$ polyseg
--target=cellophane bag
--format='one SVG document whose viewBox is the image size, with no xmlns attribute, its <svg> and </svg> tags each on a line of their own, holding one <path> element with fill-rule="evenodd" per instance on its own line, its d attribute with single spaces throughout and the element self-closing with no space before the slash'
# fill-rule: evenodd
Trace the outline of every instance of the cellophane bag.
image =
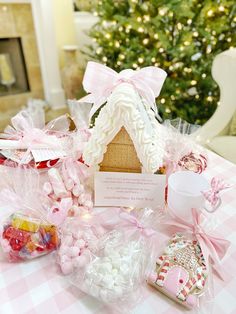
<svg viewBox="0 0 236 314">
<path fill-rule="evenodd" d="M 120 222 L 112 231 L 107 232 L 100 238 L 96 244 L 97 247 L 96 252 L 90 251 L 90 257 L 82 268 L 75 270 L 71 276 L 71 282 L 83 291 L 103 302 L 117 312 L 126 313 L 142 299 L 142 285 L 145 281 L 145 276 L 148 266 L 154 259 L 155 252 L 154 247 L 154 240 L 156 233 L 152 228 L 157 221 L 158 217 L 156 217 L 154 211 L 147 209 L 136 210 L 131 213 L 123 212 L 119 212 Z"/>
<path fill-rule="evenodd" d="M 217 251 L 214 249 L 218 247 L 222 254 L 219 259 L 223 258 L 229 246 L 229 242 L 214 236 L 213 226 L 205 221 L 200 222 L 201 213 L 194 209 L 192 211 L 194 216 L 193 223 L 186 222 L 178 217 L 171 217 L 170 220 L 167 216 L 163 219 L 160 230 L 164 232 L 166 239 L 158 249 L 158 255 L 155 262 L 152 266 L 147 277 L 147 283 L 154 287 L 159 292 L 181 305 L 192 313 L 197 314 L 211 314 L 213 310 L 214 298 L 214 290 L 213 271 L 217 265 L 212 258 L 216 259 Z M 171 234 L 171 230 L 179 231 Z M 219 274 L 218 270 L 214 274 Z M 218 277 L 222 280 L 222 275 Z M 224 247 L 220 248 L 221 244 Z"/>
<path fill-rule="evenodd" d="M 204 148 L 197 144 L 192 136 L 199 126 L 191 124 L 179 118 L 173 120 L 165 120 L 164 124 L 167 128 L 166 151 L 164 163 L 164 167 L 168 175 L 176 171 L 188 170 L 193 171 L 197 173 L 202 173 L 206 168 L 208 163 L 207 152 Z"/>
<path fill-rule="evenodd" d="M 53 166 L 57 163 L 60 158 L 67 155 L 67 153 L 73 145 L 72 132 L 69 131 L 70 122 L 67 115 L 60 116 L 46 124 L 45 119 L 45 114 L 43 109 L 39 110 L 35 108 L 28 108 L 21 111 L 11 118 L 11 124 L 6 127 L 3 133 L 0 134 L 0 164 L 9 167 L 18 167 L 18 165 L 26 165 L 30 168 L 38 169 L 44 175 L 44 170 Z"/>
<path fill-rule="evenodd" d="M 39 184 L 39 176 L 36 171 L 27 169 L 17 168 L 14 174 L 14 184 L 10 187 L 3 189 L 0 193 L 0 242 L 1 248 L 7 260 L 11 262 L 18 262 L 35 258 L 49 253 L 58 248 L 59 244 L 59 239 L 57 227 L 48 221 L 47 216 L 47 212 L 49 204 L 45 197 L 40 193 Z"/>
</svg>

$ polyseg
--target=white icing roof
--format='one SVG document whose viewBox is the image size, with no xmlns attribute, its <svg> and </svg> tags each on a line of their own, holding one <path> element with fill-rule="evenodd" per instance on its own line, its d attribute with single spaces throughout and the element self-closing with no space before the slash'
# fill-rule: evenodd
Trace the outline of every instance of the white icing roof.
<svg viewBox="0 0 236 314">
<path fill-rule="evenodd" d="M 143 166 L 143 172 L 153 173 L 162 165 L 164 154 L 166 133 L 166 128 L 163 126 L 156 120 L 153 112 L 143 99 L 138 94 L 131 84 L 123 83 L 116 87 L 108 99 L 107 103 L 101 110 L 98 117 L 96 118 L 95 125 L 92 130 L 92 134 L 84 149 L 83 158 L 86 164 L 93 166 L 100 164 L 102 162 L 104 153 L 106 152 L 107 146 L 112 140 L 123 126 L 124 126 L 133 142 L 139 159 Z"/>
</svg>

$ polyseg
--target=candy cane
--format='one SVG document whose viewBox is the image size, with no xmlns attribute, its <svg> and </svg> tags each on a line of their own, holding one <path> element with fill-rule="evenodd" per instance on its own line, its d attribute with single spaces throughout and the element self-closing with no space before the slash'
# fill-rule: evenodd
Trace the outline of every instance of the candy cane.
<svg viewBox="0 0 236 314">
<path fill-rule="evenodd" d="M 155 283 L 159 286 L 162 287 L 164 284 L 164 282 L 167 276 L 168 272 L 169 269 L 171 265 L 170 266 L 170 261 L 167 259 L 166 259 L 163 265 L 160 270 Z"/>
<path fill-rule="evenodd" d="M 202 284 L 202 289 L 205 283 L 205 279 L 203 275 L 204 274 L 198 273 L 191 278 L 190 278 L 186 284 L 177 295 L 177 298 L 183 301 L 185 301 L 190 292 L 197 286 L 200 281 Z"/>
</svg>

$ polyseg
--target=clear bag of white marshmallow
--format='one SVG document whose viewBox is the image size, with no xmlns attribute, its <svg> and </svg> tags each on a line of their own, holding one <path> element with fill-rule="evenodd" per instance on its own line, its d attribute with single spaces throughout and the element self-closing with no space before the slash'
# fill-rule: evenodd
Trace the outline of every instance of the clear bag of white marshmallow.
<svg viewBox="0 0 236 314">
<path fill-rule="evenodd" d="M 135 210 L 129 213 L 120 209 L 116 210 L 119 221 L 110 231 L 105 233 L 98 241 L 96 253 L 91 252 L 89 260 L 85 266 L 74 272 L 71 276 L 71 282 L 84 292 L 104 303 L 112 310 L 118 313 L 127 313 L 142 300 L 142 290 L 145 285 L 146 272 L 149 267 L 155 260 L 155 247 L 154 245 L 157 241 L 155 229 L 158 222 L 158 213 L 148 208 Z"/>
</svg>

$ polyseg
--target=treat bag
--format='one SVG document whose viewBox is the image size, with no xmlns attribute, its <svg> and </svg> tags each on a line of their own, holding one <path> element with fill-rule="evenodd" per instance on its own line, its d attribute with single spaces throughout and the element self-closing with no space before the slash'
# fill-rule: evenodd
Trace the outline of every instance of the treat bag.
<svg viewBox="0 0 236 314">
<path fill-rule="evenodd" d="M 174 120 L 165 120 L 164 124 L 167 129 L 166 151 L 164 165 L 168 176 L 172 173 L 177 171 L 186 170 L 192 171 L 198 173 L 202 173 L 206 169 L 208 161 L 206 149 L 205 149 L 198 145 L 194 142 L 191 135 L 198 129 L 198 126 L 190 124 L 178 118 Z"/>
<path fill-rule="evenodd" d="M 181 305 L 195 313 L 210 313 L 213 305 L 213 284 L 212 267 L 222 279 L 221 267 L 219 261 L 224 255 L 229 245 L 228 241 L 214 237 L 206 233 L 201 224 L 201 214 L 196 210 L 192 209 L 193 220 L 193 224 L 187 222 L 177 217 L 173 217 L 163 222 L 162 227 L 163 232 L 172 235 L 166 245 L 159 251 L 160 253 L 147 278 L 147 282 L 162 293 Z M 177 233 L 172 231 L 180 231 Z"/>
<path fill-rule="evenodd" d="M 138 210 L 131 213 L 121 212 L 119 214 L 121 221 L 112 231 L 106 233 L 98 240 L 96 253 L 91 251 L 89 262 L 81 269 L 74 272 L 71 276 L 72 283 L 85 292 L 103 302 L 117 311 L 123 313 L 128 311 L 141 300 L 142 292 L 142 284 L 145 279 L 146 270 L 153 257 L 154 252 L 153 247 L 155 232 L 151 227 L 155 221 L 155 213 L 149 209 Z"/>
<path fill-rule="evenodd" d="M 6 257 L 11 262 L 15 262 L 27 260 L 49 253 L 57 248 L 59 244 L 58 232 L 56 226 L 52 225 L 47 219 L 47 210 L 49 203 L 40 193 L 38 182 L 39 182 L 38 175 L 36 172 L 25 172 L 24 169 L 18 169 L 15 175 L 15 181 L 12 188 L 3 189 L 0 193 L 0 242 L 2 250 Z"/>
<path fill-rule="evenodd" d="M 28 110 L 23 110 L 11 119 L 11 125 L 7 126 L 4 133 L 0 134 L 0 163 L 5 165 L 5 161 L 12 161 L 6 165 L 11 166 L 15 166 L 19 164 L 25 164 L 38 169 L 46 168 L 54 165 L 59 158 L 67 155 L 67 152 L 71 146 L 72 140 L 69 131 L 69 121 L 66 115 L 59 117 L 45 125 L 45 120 L 42 112 L 38 111 L 33 112 Z"/>
</svg>

